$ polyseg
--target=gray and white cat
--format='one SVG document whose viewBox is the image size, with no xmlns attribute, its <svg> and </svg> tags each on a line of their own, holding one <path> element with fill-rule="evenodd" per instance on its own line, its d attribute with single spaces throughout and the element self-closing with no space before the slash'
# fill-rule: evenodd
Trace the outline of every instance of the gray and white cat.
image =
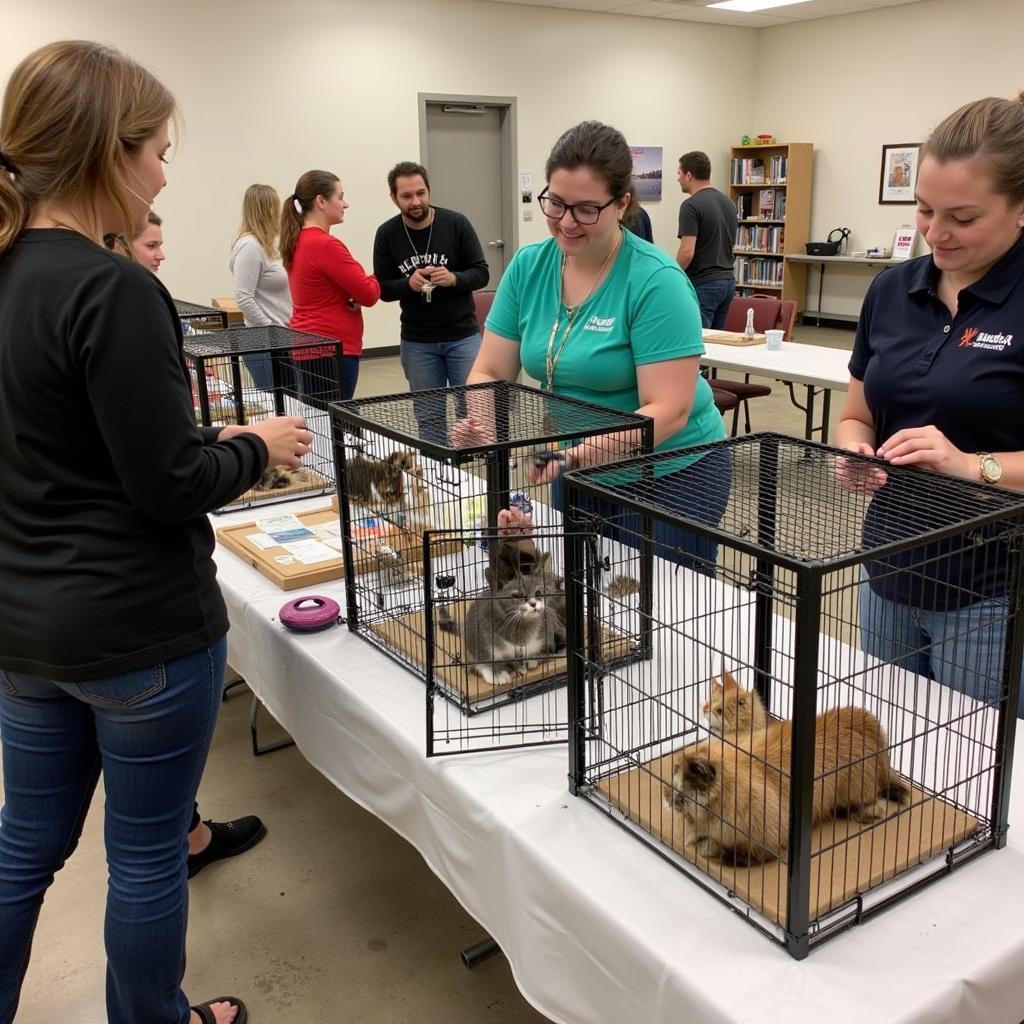
<svg viewBox="0 0 1024 1024">
<path fill-rule="evenodd" d="M 517 671 L 532 668 L 536 662 L 555 653 L 564 643 L 564 627 L 552 605 L 558 599 L 552 592 L 550 577 L 528 574 L 520 575 L 506 583 L 495 593 L 486 593 L 474 599 L 467 611 L 465 625 L 466 662 L 487 682 L 494 686 L 507 684 Z"/>
</svg>

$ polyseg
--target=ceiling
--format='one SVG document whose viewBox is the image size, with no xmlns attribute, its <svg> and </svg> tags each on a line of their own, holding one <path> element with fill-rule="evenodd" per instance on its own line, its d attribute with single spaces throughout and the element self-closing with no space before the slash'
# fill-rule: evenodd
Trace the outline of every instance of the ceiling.
<svg viewBox="0 0 1024 1024">
<path fill-rule="evenodd" d="M 725 10 L 709 9 L 706 4 L 715 0 L 486 0 L 495 3 L 514 3 L 523 5 L 663 19 L 757 28 L 776 26 L 920 2 L 924 0 L 812 0 L 756 13 L 743 13 Z"/>
</svg>

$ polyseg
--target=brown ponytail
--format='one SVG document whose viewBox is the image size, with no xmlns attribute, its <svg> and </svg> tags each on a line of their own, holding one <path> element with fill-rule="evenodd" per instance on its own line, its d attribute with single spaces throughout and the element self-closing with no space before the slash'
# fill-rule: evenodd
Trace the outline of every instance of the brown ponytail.
<svg viewBox="0 0 1024 1024">
<path fill-rule="evenodd" d="M 975 159 L 987 162 L 991 173 L 993 191 L 1007 197 L 1012 204 L 1024 201 L 1024 90 L 1014 99 L 990 97 L 974 101 L 963 106 L 943 120 L 933 131 L 920 150 L 920 160 L 929 157 L 940 162 Z"/>
<path fill-rule="evenodd" d="M 0 171 L 0 254 L 4 253 L 21 233 L 39 202 L 58 202 L 71 208 L 99 243 L 102 231 L 96 208 L 103 202 L 117 211 L 126 237 L 134 231 L 133 201 L 128 188 L 132 179 L 130 158 L 175 115 L 175 102 L 170 93 L 149 71 L 114 49 L 89 41 L 63 41 L 45 45 L 24 58 L 9 77 L 0 111 L 0 150 L 9 169 Z"/>
<path fill-rule="evenodd" d="M 305 173 L 299 178 L 293 194 L 284 201 L 282 209 L 279 245 L 283 264 L 287 270 L 291 267 L 299 234 L 303 227 L 305 217 L 314 206 L 317 196 L 330 197 L 339 178 L 331 172 L 312 170 Z"/>
</svg>

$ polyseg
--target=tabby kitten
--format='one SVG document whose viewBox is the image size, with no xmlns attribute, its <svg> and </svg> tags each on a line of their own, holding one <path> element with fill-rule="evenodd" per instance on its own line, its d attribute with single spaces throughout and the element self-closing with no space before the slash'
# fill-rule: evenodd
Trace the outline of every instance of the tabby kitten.
<svg viewBox="0 0 1024 1024">
<path fill-rule="evenodd" d="M 311 478 L 309 471 L 301 467 L 293 469 L 282 465 L 270 465 L 264 471 L 260 478 L 254 486 L 254 490 L 262 491 L 283 489 L 310 482 Z"/>
<path fill-rule="evenodd" d="M 346 461 L 346 480 L 350 499 L 370 508 L 403 506 L 405 497 L 405 472 L 414 473 L 417 468 L 416 454 L 408 449 L 390 453 L 384 460 L 369 459 L 360 454 L 351 455 Z"/>
<path fill-rule="evenodd" d="M 774 722 L 751 736 L 749 749 L 741 749 L 722 735 L 683 749 L 674 760 L 671 785 L 663 786 L 665 804 L 682 815 L 686 849 L 690 856 L 700 853 L 735 866 L 747 866 L 777 859 L 786 853 L 788 842 L 792 722 Z M 902 804 L 910 797 L 908 787 L 890 770 L 886 737 L 876 718 L 863 708 L 845 707 L 824 712 L 816 718 L 812 820 L 815 825 L 839 813 L 864 823 L 879 820 L 888 814 L 887 800 Z"/>
<path fill-rule="evenodd" d="M 538 661 L 556 652 L 559 625 L 557 617 L 545 595 L 548 585 L 542 576 L 526 574 L 509 581 L 495 593 L 485 593 L 475 598 L 467 610 L 464 634 L 467 664 L 489 684 L 496 686 L 508 683 L 519 669 L 528 670 Z M 564 626 L 561 640 L 564 647 Z"/>
</svg>

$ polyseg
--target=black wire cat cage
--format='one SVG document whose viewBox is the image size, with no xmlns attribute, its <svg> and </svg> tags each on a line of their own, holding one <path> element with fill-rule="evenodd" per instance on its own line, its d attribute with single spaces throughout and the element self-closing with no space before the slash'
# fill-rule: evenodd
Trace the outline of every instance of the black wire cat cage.
<svg viewBox="0 0 1024 1024">
<path fill-rule="evenodd" d="M 312 448 L 298 470 L 270 465 L 255 486 L 219 511 L 228 511 L 332 492 L 335 478 L 328 403 L 341 398 L 343 374 L 341 342 L 279 326 L 237 328 L 184 338 L 184 357 L 190 377 L 196 421 L 204 426 L 248 424 L 279 415 L 302 415 L 313 436 Z"/>
<path fill-rule="evenodd" d="M 491 383 L 356 400 L 332 406 L 345 556 L 348 626 L 428 683 L 428 753 L 448 753 L 505 745 L 555 741 L 558 724 L 565 740 L 565 697 L 529 702 L 565 682 L 564 579 L 560 468 L 570 449 L 598 460 L 651 449 L 653 426 L 648 418 L 557 396 L 518 383 Z M 462 717 L 485 715 L 471 727 Z M 511 594 L 525 582 L 531 593 Z M 467 416 L 477 425 L 467 435 Z"/>
<path fill-rule="evenodd" d="M 625 462 L 610 470 L 590 467 L 567 477 L 566 576 L 569 632 L 594 636 L 624 610 L 597 582 L 592 550 L 580 538 L 600 528 L 613 575 L 634 576 L 645 539 L 654 543 L 649 659 L 614 665 L 592 646 L 570 660 L 570 786 L 801 959 L 813 945 L 1006 840 L 1008 799 L 1024 637 L 1021 620 L 1024 495 L 902 467 L 777 435 L 763 434 Z M 620 510 L 595 522 L 595 508 Z M 641 531 L 639 516 L 649 517 L 654 531 Z"/>
<path fill-rule="evenodd" d="M 174 303 L 184 334 L 205 333 L 228 328 L 228 316 L 225 310 L 175 299 Z"/>
</svg>

